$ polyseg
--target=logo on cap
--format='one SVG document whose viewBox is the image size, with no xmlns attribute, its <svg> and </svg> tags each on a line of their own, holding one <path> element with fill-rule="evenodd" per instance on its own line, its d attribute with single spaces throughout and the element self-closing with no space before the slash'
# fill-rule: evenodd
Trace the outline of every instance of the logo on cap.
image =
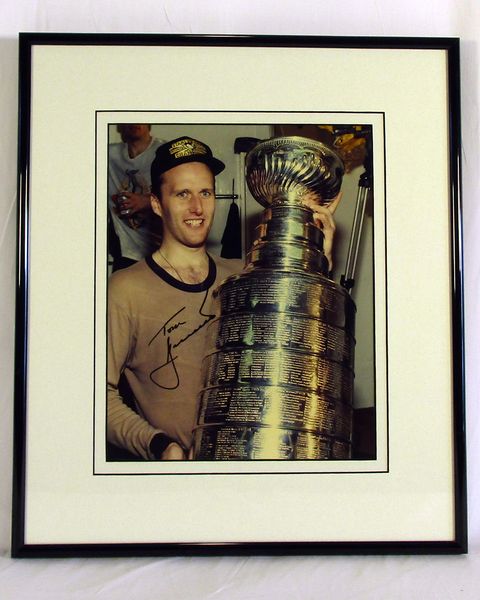
<svg viewBox="0 0 480 600">
<path fill-rule="evenodd" d="M 174 155 L 175 159 L 178 159 L 183 157 L 201 154 L 207 154 L 207 150 L 204 145 L 197 141 L 189 138 L 184 138 L 174 143 L 173 143 L 169 150 L 170 154 Z"/>
</svg>

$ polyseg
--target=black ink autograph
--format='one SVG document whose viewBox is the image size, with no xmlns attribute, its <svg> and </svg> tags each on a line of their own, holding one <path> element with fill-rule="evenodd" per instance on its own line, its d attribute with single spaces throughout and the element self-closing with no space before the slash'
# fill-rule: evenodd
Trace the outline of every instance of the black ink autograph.
<svg viewBox="0 0 480 600">
<path fill-rule="evenodd" d="M 213 314 L 207 314 L 203 312 L 204 307 L 208 294 L 207 290 L 201 305 L 197 313 L 205 319 L 194 329 L 185 336 L 176 342 L 172 342 L 171 336 L 180 326 L 188 324 L 186 321 L 181 321 L 179 316 L 187 307 L 183 307 L 171 316 L 167 320 L 148 343 L 149 347 L 161 333 L 166 337 L 166 361 L 150 373 L 150 378 L 153 383 L 162 389 L 171 390 L 176 389 L 180 383 L 179 375 L 176 366 L 175 362 L 179 355 L 173 355 L 173 350 L 178 347 L 205 326 L 211 320 L 216 316 Z M 155 381 L 154 376 L 161 371 L 162 378 L 171 379 L 171 385 L 162 385 Z"/>
</svg>

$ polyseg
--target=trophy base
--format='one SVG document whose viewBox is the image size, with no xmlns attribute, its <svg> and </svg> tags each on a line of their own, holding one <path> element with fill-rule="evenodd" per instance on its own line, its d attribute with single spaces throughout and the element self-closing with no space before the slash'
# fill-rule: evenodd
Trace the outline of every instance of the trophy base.
<svg viewBox="0 0 480 600">
<path fill-rule="evenodd" d="M 351 458 L 351 446 L 349 442 L 332 438 L 321 434 L 290 429 L 262 427 L 257 425 L 231 424 L 218 426 L 198 427 L 194 433 L 194 449 L 197 460 L 318 460 L 345 460 Z"/>
<path fill-rule="evenodd" d="M 194 456 L 196 460 L 307 459 L 346 459 L 350 457 L 352 419 L 355 306 L 349 294 L 341 287 L 319 273 L 308 273 L 294 269 L 256 268 L 228 278 L 214 291 L 214 299 L 219 304 L 218 317 L 208 324 L 206 353 L 202 364 L 204 388 L 201 393 L 198 425 L 194 435 Z"/>
</svg>

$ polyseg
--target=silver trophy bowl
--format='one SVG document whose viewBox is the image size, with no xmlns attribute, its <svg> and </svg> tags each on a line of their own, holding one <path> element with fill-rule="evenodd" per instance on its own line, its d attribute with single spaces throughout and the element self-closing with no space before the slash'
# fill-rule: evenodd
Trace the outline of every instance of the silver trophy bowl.
<svg viewBox="0 0 480 600">
<path fill-rule="evenodd" d="M 250 151 L 246 159 L 246 180 L 252 196 L 262 205 L 267 207 L 276 202 L 291 202 L 298 205 L 306 195 L 314 196 L 322 203 L 336 196 L 340 189 L 344 172 L 343 163 L 337 154 L 326 145 L 318 141 L 297 136 L 285 136 L 271 139 L 261 142 Z"/>
</svg>

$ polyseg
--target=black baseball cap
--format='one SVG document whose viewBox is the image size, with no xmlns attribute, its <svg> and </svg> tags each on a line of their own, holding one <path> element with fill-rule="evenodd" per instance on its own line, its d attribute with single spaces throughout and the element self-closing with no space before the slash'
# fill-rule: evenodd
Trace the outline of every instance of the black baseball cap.
<svg viewBox="0 0 480 600">
<path fill-rule="evenodd" d="M 151 168 L 151 175 L 152 187 L 155 190 L 159 176 L 171 169 L 182 164 L 192 162 L 198 162 L 206 164 L 215 176 L 224 170 L 225 164 L 221 161 L 213 157 L 212 151 L 207 145 L 200 141 L 187 136 L 182 136 L 166 143 L 158 147 L 155 158 L 152 163 Z"/>
</svg>

